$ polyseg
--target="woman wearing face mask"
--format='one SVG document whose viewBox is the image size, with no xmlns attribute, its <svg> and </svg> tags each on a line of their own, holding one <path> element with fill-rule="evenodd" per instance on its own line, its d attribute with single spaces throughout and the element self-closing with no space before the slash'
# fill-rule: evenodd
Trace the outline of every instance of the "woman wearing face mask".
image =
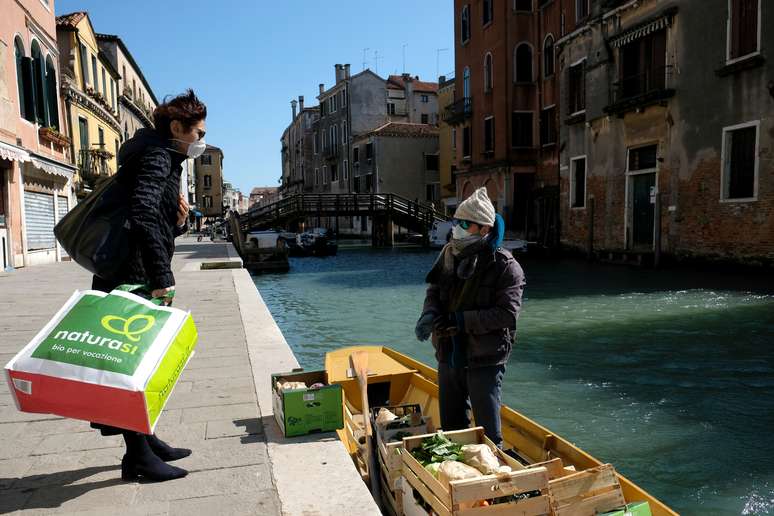
<svg viewBox="0 0 774 516">
<path fill-rule="evenodd" d="M 524 274 L 519 264 L 508 251 L 501 248 L 504 231 L 503 218 L 497 214 L 484 188 L 479 188 L 457 208 L 453 221 L 452 239 L 442 250 L 427 277 L 428 286 L 422 314 L 415 328 L 416 337 L 422 342 L 432 336 L 438 362 L 439 403 L 441 426 L 444 430 L 455 430 L 470 427 L 468 410 L 472 409 L 477 424 L 483 426 L 486 434 L 496 445 L 503 446 L 499 413 L 502 380 L 515 337 L 516 325 L 521 307 L 524 284 Z"/>
<path fill-rule="evenodd" d="M 206 148 L 204 140 L 205 131 L 206 107 L 189 88 L 185 93 L 160 104 L 153 113 L 155 129 L 142 128 L 121 146 L 118 157 L 119 167 L 117 179 L 131 191 L 129 222 L 131 226 L 130 256 L 122 277 L 109 282 L 94 275 L 92 289 L 108 292 L 122 284 L 139 284 L 146 285 L 152 297 L 170 299 L 175 287 L 175 280 L 171 268 L 171 262 L 175 247 L 174 239 L 185 232 L 189 206 L 179 191 L 183 160 L 200 156 Z M 123 435 L 127 449 L 122 461 L 122 478 L 129 480 L 141 477 L 154 482 L 184 477 L 187 471 L 166 463 L 189 456 L 192 450 L 171 447 L 155 436 L 92 423 L 104 435 Z"/>
</svg>

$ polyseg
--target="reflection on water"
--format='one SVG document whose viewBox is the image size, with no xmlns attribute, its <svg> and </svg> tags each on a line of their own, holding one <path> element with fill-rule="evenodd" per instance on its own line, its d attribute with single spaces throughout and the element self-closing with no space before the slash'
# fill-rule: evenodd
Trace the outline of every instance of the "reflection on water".
<svg viewBox="0 0 774 516">
<path fill-rule="evenodd" d="M 527 278 L 524 309 L 519 322 L 518 342 L 510 361 L 504 388 L 504 402 L 571 441 L 601 460 L 613 462 L 621 472 L 684 514 L 774 514 L 774 410 L 774 289 L 759 278 L 685 272 L 656 272 L 567 261 L 545 262 L 526 260 L 523 264 Z M 302 366 L 321 368 L 326 350 L 357 344 L 384 344 L 433 365 L 431 346 L 415 340 L 413 330 L 424 296 L 424 277 L 436 253 L 422 250 L 363 250 L 342 250 L 338 257 L 322 259 L 292 259 L 290 274 L 255 277 L 255 282 Z"/>
</svg>

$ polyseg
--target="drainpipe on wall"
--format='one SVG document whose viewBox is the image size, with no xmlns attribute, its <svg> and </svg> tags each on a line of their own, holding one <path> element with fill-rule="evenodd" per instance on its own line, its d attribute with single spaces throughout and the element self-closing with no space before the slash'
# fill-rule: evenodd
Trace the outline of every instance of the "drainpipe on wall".
<svg viewBox="0 0 774 516">
<path fill-rule="evenodd" d="M 24 200 L 24 190 L 23 186 L 24 180 L 23 178 L 22 163 L 17 161 L 19 169 L 19 182 L 18 189 L 19 187 L 20 210 L 20 224 L 22 247 L 22 268 L 28 265 L 28 247 L 26 233 L 26 218 Z"/>
</svg>

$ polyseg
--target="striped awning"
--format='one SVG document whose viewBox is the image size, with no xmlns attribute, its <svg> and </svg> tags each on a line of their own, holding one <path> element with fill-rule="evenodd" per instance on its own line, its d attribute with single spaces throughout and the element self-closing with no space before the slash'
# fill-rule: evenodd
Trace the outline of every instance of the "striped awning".
<svg viewBox="0 0 774 516">
<path fill-rule="evenodd" d="M 11 161 L 17 161 L 21 163 L 25 162 L 30 161 L 30 156 L 28 152 L 12 145 L 0 142 L 0 158 Z"/>
<path fill-rule="evenodd" d="M 53 162 L 49 160 L 45 160 L 37 157 L 31 157 L 32 166 L 49 174 L 61 176 L 67 179 L 71 179 L 73 176 L 73 169 L 64 166 Z"/>
<path fill-rule="evenodd" d="M 626 30 L 620 34 L 615 36 L 610 39 L 610 44 L 614 47 L 621 47 L 626 45 L 647 35 L 665 28 L 671 25 L 672 16 L 662 16 L 657 19 L 641 24 Z"/>
</svg>

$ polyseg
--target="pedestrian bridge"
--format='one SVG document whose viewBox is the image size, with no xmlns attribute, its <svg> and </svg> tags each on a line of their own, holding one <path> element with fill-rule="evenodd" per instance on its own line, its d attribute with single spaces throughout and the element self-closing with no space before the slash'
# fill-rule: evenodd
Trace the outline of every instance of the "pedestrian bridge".
<svg viewBox="0 0 774 516">
<path fill-rule="evenodd" d="M 379 194 L 298 194 L 284 198 L 271 204 L 254 208 L 239 217 L 239 223 L 243 234 L 256 230 L 282 227 L 287 229 L 293 224 L 310 219 L 326 217 L 370 217 L 372 221 L 372 239 L 375 246 L 391 246 L 393 242 L 393 227 L 396 225 L 423 235 L 426 242 L 434 222 L 447 220 L 446 215 L 427 204 L 409 200 L 398 195 L 389 193 Z"/>
</svg>

